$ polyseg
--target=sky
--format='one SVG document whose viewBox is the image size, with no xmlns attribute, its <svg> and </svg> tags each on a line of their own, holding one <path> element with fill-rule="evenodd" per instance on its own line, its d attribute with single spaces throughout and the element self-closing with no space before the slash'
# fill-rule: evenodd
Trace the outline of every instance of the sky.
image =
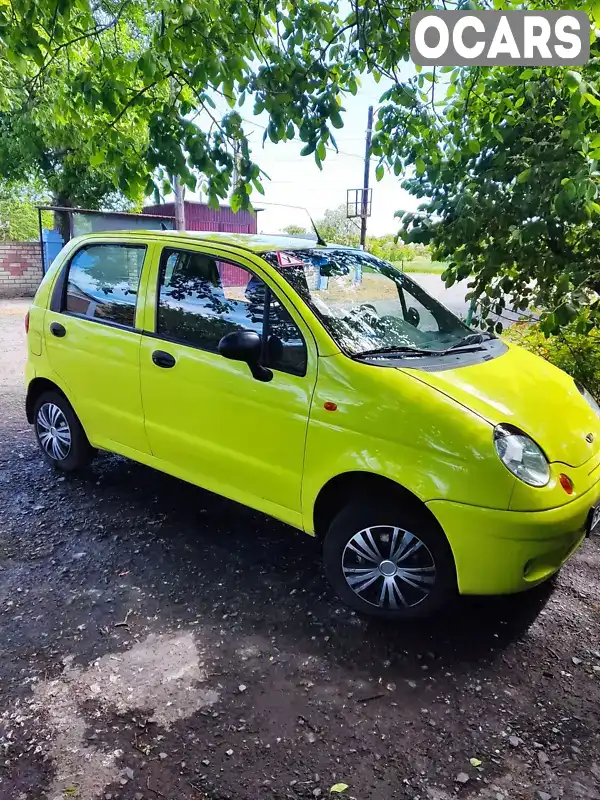
<svg viewBox="0 0 600 800">
<path fill-rule="evenodd" d="M 264 114 L 256 117 L 251 116 L 250 103 L 239 110 L 244 118 L 254 160 L 271 178 L 262 180 L 266 195 L 253 194 L 251 199 L 255 207 L 263 209 L 258 215 L 258 230 L 262 233 L 278 233 L 288 224 L 297 224 L 311 230 L 309 218 L 303 208 L 291 208 L 285 206 L 300 206 L 307 209 L 314 219 L 323 215 L 324 211 L 346 203 L 346 190 L 362 187 L 368 108 L 370 104 L 377 108 L 379 98 L 390 84 L 382 79 L 378 85 L 372 77 L 364 75 L 361 80 L 362 85 L 355 96 L 349 95 L 344 99 L 343 128 L 335 131 L 335 137 L 340 153 L 328 149 L 322 172 L 318 169 L 313 156 L 300 157 L 300 151 L 304 145 L 300 140 L 273 144 L 268 138 L 263 148 L 262 140 L 268 116 Z M 371 159 L 370 184 L 373 189 L 372 215 L 368 222 L 368 234 L 379 235 L 397 232 L 399 222 L 393 218 L 396 210 L 415 210 L 419 202 L 400 187 L 401 179 L 386 171 L 380 183 L 375 181 L 376 159 Z"/>
</svg>

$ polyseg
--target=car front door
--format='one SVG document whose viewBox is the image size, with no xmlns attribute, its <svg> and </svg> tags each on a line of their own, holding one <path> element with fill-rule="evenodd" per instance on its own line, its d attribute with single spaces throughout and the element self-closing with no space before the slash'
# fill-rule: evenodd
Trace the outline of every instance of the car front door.
<svg viewBox="0 0 600 800">
<path fill-rule="evenodd" d="M 316 346 L 308 328 L 292 305 L 241 255 L 234 261 L 217 248 L 183 249 L 165 247 L 156 266 L 156 280 L 149 278 L 146 314 L 155 309 L 151 322 L 147 316 L 141 351 L 141 381 L 147 433 L 153 454 L 171 466 L 169 471 L 206 488 L 259 509 L 301 527 L 300 496 L 306 432 L 311 398 L 316 379 Z M 265 364 L 274 372 L 271 382 L 256 381 L 246 364 L 226 359 L 217 352 L 220 339 L 234 330 L 251 329 L 263 336 L 265 324 L 269 328 L 263 351 Z"/>
<path fill-rule="evenodd" d="M 147 245 L 116 242 L 94 242 L 83 245 L 71 256 L 57 277 L 50 307 L 44 318 L 44 338 L 51 367 L 73 406 L 91 442 L 95 445 L 119 452 L 138 451 L 149 453 L 149 448 L 145 431 L 141 398 L 139 367 L 141 332 L 136 324 L 136 314 L 143 313 L 137 306 L 143 264 L 147 257 Z"/>
</svg>

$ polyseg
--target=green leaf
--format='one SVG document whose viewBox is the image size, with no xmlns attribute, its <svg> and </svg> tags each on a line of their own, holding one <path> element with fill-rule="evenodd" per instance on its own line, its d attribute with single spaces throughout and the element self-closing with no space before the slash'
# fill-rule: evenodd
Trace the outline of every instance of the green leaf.
<svg viewBox="0 0 600 800">
<path fill-rule="evenodd" d="M 333 785 L 330 789 L 330 793 L 340 793 L 344 792 L 349 788 L 348 784 L 342 783 L 338 783 Z"/>
<path fill-rule="evenodd" d="M 534 76 L 534 70 L 529 68 L 521 72 L 519 77 L 523 80 L 527 80 Z"/>
<path fill-rule="evenodd" d="M 333 111 L 330 117 L 331 123 L 335 129 L 340 129 L 343 127 L 343 121 L 341 116 L 338 111 Z"/>
<path fill-rule="evenodd" d="M 322 140 L 318 145 L 316 149 L 316 152 L 318 156 L 321 161 L 325 160 L 326 156 L 326 148 L 325 144 Z"/>
<path fill-rule="evenodd" d="M 600 160 L 600 148 L 593 151 L 588 154 L 588 157 L 595 160 Z"/>
<path fill-rule="evenodd" d="M 524 183 L 528 181 L 531 174 L 531 168 L 528 168 L 524 170 L 517 176 L 517 183 L 520 184 Z"/>
<path fill-rule="evenodd" d="M 384 166 L 380 163 L 376 168 L 375 172 L 375 176 L 377 181 L 381 181 L 384 175 Z"/>
<path fill-rule="evenodd" d="M 424 174 L 426 167 L 424 160 L 421 158 L 417 158 L 415 162 L 415 166 L 417 174 L 418 175 L 420 176 Z"/>
<path fill-rule="evenodd" d="M 105 160 L 105 153 L 96 149 L 90 156 L 89 160 L 90 166 L 95 167 L 101 165 Z"/>
<path fill-rule="evenodd" d="M 156 72 L 158 65 L 157 61 L 152 51 L 148 50 L 140 57 L 137 64 L 138 68 L 146 78 L 151 79 L 153 78 Z"/>
<path fill-rule="evenodd" d="M 240 195 L 238 191 L 235 191 L 232 195 L 230 199 L 230 204 L 231 210 L 235 213 L 240 210 L 242 204 L 242 200 Z"/>
<path fill-rule="evenodd" d="M 300 155 L 303 156 L 309 155 L 313 152 L 315 151 L 316 146 L 316 142 L 312 141 L 314 142 L 310 142 L 300 151 Z"/>
<path fill-rule="evenodd" d="M 567 87 L 572 91 L 576 91 L 579 87 L 582 81 L 582 77 L 580 73 L 573 70 L 568 70 L 565 74 L 564 78 L 564 82 Z"/>
<path fill-rule="evenodd" d="M 482 762 L 482 761 L 477 758 L 473 757 L 471 759 L 470 757 L 470 762 L 471 766 L 476 767 L 477 767 L 481 766 Z"/>
</svg>

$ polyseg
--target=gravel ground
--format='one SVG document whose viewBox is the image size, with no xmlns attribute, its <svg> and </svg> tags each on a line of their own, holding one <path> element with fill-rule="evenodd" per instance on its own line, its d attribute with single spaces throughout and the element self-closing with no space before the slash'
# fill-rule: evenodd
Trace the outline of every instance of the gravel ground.
<svg viewBox="0 0 600 800">
<path fill-rule="evenodd" d="M 43 463 L 23 414 L 23 301 L 0 303 L 0 796 L 2 800 L 66 799 L 93 800 L 230 800 L 326 798 L 334 784 L 348 784 L 342 796 L 358 800 L 478 798 L 497 800 L 600 799 L 600 643 L 600 540 L 589 540 L 552 586 L 515 599 L 461 601 L 435 622 L 403 627 L 365 621 L 340 605 L 323 580 L 316 542 L 260 515 L 124 459 L 103 454 L 79 477 L 59 476 Z"/>
</svg>

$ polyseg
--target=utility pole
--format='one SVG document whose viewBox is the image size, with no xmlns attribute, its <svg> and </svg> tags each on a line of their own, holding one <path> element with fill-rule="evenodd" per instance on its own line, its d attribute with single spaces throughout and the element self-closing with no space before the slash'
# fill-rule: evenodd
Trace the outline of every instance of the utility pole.
<svg viewBox="0 0 600 800">
<path fill-rule="evenodd" d="M 172 177 L 172 183 L 175 199 L 175 217 L 176 229 L 179 231 L 185 231 L 186 226 L 185 222 L 184 189 L 178 176 L 174 175 Z"/>
<path fill-rule="evenodd" d="M 366 244 L 367 224 L 367 220 L 369 200 L 370 155 L 373 119 L 373 106 L 369 106 L 368 113 L 368 120 L 366 136 L 365 156 L 364 167 L 364 175 L 361 210 L 361 226 L 360 243 L 363 250 Z"/>
</svg>

